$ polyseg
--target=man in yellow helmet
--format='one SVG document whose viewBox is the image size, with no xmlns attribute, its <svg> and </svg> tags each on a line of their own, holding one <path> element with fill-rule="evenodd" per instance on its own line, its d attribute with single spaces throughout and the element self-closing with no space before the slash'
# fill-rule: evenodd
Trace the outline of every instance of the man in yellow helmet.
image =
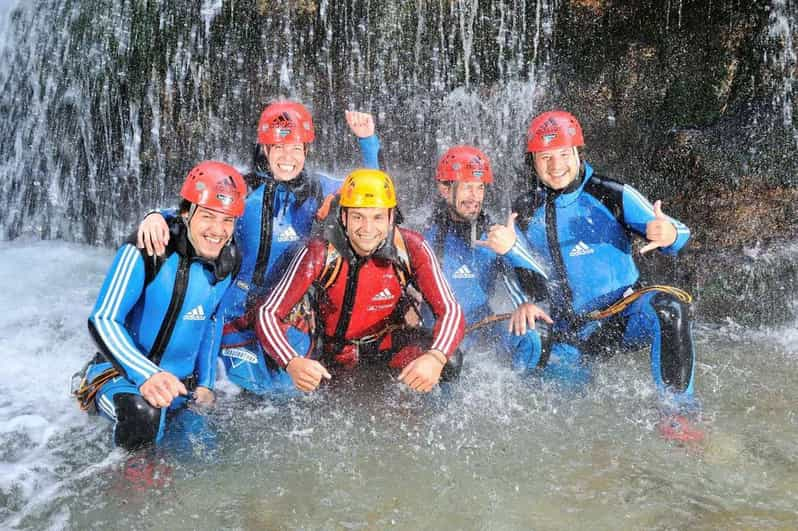
<svg viewBox="0 0 798 531">
<path fill-rule="evenodd" d="M 463 335 L 465 323 L 463 313 L 443 275 L 434 253 L 418 233 L 395 226 L 397 200 L 393 183 L 387 173 L 372 169 L 357 169 L 347 176 L 342 187 L 336 221 L 327 225 L 323 238 L 314 238 L 297 254 L 276 286 L 247 316 L 248 324 L 253 324 L 264 349 L 281 367 L 285 368 L 298 389 L 307 392 L 315 390 L 323 378 L 330 379 L 332 372 L 378 361 L 401 371 L 398 379 L 416 391 L 428 392 L 442 379 L 448 379 L 458 375 L 462 357 L 457 349 Z M 292 348 L 285 334 L 286 320 L 294 307 L 311 287 L 315 288 L 317 308 L 317 336 L 321 343 L 305 358 Z M 432 309 L 436 322 L 431 333 L 419 329 L 407 330 L 402 325 L 407 306 L 406 289 L 411 285 L 418 290 Z"/>
</svg>

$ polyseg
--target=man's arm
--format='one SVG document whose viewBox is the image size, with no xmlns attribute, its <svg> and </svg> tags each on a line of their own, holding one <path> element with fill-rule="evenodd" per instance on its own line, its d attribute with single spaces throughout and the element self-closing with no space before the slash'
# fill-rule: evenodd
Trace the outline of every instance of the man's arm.
<svg viewBox="0 0 798 531">
<path fill-rule="evenodd" d="M 407 231 L 403 231 L 409 254 L 414 277 L 425 300 L 429 305 L 436 319 L 433 331 L 433 342 L 429 350 L 441 351 L 448 359 L 454 354 L 464 334 L 465 326 L 465 320 L 462 310 L 445 278 L 434 252 L 419 234 Z"/>
<path fill-rule="evenodd" d="M 120 248 L 105 280 L 94 308 L 89 318 L 89 329 L 100 351 L 123 373 L 124 377 L 139 386 L 161 370 L 135 345 L 126 327 L 127 316 L 139 299 L 144 288 L 145 269 L 141 253 L 135 246 L 127 244 Z"/>
<path fill-rule="evenodd" d="M 196 363 L 197 377 L 197 385 L 213 390 L 215 385 L 217 363 L 223 327 L 223 318 L 216 312 L 206 323 L 204 335 L 199 347 Z"/>
<path fill-rule="evenodd" d="M 299 251 L 288 266 L 283 276 L 276 284 L 270 293 L 261 300 L 248 315 L 248 321 L 253 324 L 262 346 L 278 365 L 284 368 L 299 355 L 290 344 L 281 324 L 291 310 L 301 299 L 319 275 L 323 267 L 326 250 L 326 242 L 314 239 Z"/>
<path fill-rule="evenodd" d="M 686 245 L 690 237 L 690 229 L 679 221 L 663 214 L 659 205 L 653 205 L 639 192 L 634 188 L 628 185 L 623 185 L 623 223 L 631 230 L 651 242 L 644 251 L 659 247 L 664 254 L 675 255 Z M 655 233 L 651 232 L 652 227 L 659 230 Z"/>
</svg>

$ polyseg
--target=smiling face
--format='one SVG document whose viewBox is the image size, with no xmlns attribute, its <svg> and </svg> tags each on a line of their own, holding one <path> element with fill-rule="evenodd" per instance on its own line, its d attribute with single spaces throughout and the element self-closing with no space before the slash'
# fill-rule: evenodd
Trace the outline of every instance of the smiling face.
<svg viewBox="0 0 798 531">
<path fill-rule="evenodd" d="M 270 146 L 263 146 L 264 152 L 269 163 L 270 170 L 275 179 L 279 181 L 290 181 L 297 177 L 304 167 L 306 153 L 304 144 L 300 143 L 275 144 Z"/>
<path fill-rule="evenodd" d="M 386 238 L 391 226 L 393 219 L 392 211 L 387 208 L 347 208 L 341 213 L 347 236 L 354 251 L 360 256 L 367 256 L 374 252 Z"/>
<path fill-rule="evenodd" d="M 445 200 L 454 218 L 461 221 L 475 221 L 481 212 L 484 200 L 486 185 L 481 182 L 438 182 L 438 188 L 441 195 Z"/>
<path fill-rule="evenodd" d="M 568 147 L 534 153 L 534 164 L 535 170 L 538 176 L 543 183 L 554 190 L 560 190 L 565 188 L 576 179 L 579 169 L 579 162 L 576 147 Z"/>
<path fill-rule="evenodd" d="M 217 258 L 224 246 L 232 237 L 235 225 L 235 217 L 198 206 L 188 222 L 189 237 L 198 255 L 204 258 L 213 260 Z M 181 214 L 188 219 L 188 212 Z"/>
</svg>

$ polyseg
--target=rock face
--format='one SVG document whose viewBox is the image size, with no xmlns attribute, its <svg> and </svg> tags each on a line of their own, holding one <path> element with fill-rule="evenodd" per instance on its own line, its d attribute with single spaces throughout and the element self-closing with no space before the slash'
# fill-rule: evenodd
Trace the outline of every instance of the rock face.
<svg viewBox="0 0 798 531">
<path fill-rule="evenodd" d="M 397 176 L 405 204 L 427 204 L 428 180 L 439 152 L 456 143 L 475 143 L 487 151 L 505 184 L 491 191 L 492 208 L 498 212 L 531 183 L 523 154 L 524 131 L 532 115 L 549 107 L 567 108 L 582 120 L 588 144 L 583 155 L 599 172 L 634 185 L 652 199 L 663 198 L 666 212 L 688 223 L 695 240 L 679 262 L 653 257 L 640 261 L 647 274 L 694 289 L 702 316 L 764 324 L 794 318 L 797 165 L 796 99 L 798 7 L 791 1 L 647 0 L 565 0 L 405 2 L 243 0 L 199 3 L 84 0 L 41 0 L 0 15 L 0 125 L 0 165 L 7 172 L 0 189 L 9 206 L 0 212 L 0 237 L 36 236 L 109 244 L 119 241 L 147 208 L 173 203 L 173 191 L 195 161 L 215 157 L 248 166 L 258 114 L 265 104 L 280 95 L 300 99 L 312 108 L 318 132 L 309 163 L 340 174 L 358 163 L 340 113 L 347 107 L 376 112 L 388 169 Z"/>
</svg>

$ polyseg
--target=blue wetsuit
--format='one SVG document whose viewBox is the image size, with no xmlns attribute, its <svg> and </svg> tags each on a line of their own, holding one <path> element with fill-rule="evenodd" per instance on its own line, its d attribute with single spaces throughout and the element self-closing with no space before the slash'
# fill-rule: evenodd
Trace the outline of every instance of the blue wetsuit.
<svg viewBox="0 0 798 531">
<path fill-rule="evenodd" d="M 640 286 L 638 270 L 633 258 L 632 234 L 645 237 L 647 223 L 655 218 L 651 203 L 632 187 L 594 174 L 590 165 L 585 163 L 578 178 L 565 190 L 555 191 L 544 187 L 516 202 L 513 209 L 519 213 L 519 232 L 536 255 L 541 257 L 549 276 L 546 292 L 554 324 L 551 331 L 550 348 L 526 360 L 528 369 L 548 364 L 546 371 L 580 379 L 589 376 L 589 359 L 623 350 L 631 350 L 650 345 L 650 362 L 651 372 L 658 389 L 679 403 L 689 404 L 693 393 L 694 361 L 690 307 L 669 294 L 658 292 L 645 294 L 619 314 L 600 321 L 587 319 L 587 312 L 605 308 Z M 677 220 L 669 218 L 677 230 L 677 238 L 671 246 L 659 250 L 673 256 L 686 244 L 690 236 L 689 229 Z M 542 295 L 539 289 L 529 289 L 530 294 L 538 298 Z M 514 265 L 525 268 L 525 264 L 514 260 Z"/>
<path fill-rule="evenodd" d="M 172 235 L 166 254 L 156 260 L 146 256 L 131 243 L 123 245 L 117 253 L 89 319 L 89 329 L 100 351 L 88 368 L 87 379 L 92 382 L 99 374 L 113 366 L 121 373 L 103 385 L 95 396 L 95 405 L 100 413 L 114 422 L 114 439 L 116 444 L 130 449 L 152 442 L 158 443 L 163 437 L 167 411 L 175 411 L 187 405 L 186 397 L 175 398 L 168 408 L 159 409 L 149 405 L 141 395 L 139 387 L 158 372 L 167 371 L 183 381 L 189 391 L 198 386 L 214 388 L 217 357 L 223 322 L 217 318 L 217 309 L 231 282 L 239 261 L 235 244 L 231 242 L 214 262 L 195 256 L 182 220 L 171 220 L 170 227 Z"/>
<path fill-rule="evenodd" d="M 437 256 L 445 276 L 465 314 L 467 324 L 472 325 L 493 314 L 490 301 L 495 297 L 498 281 L 502 281 L 514 307 L 528 300 L 519 285 L 515 274 L 507 261 L 486 247 L 473 245 L 472 239 L 485 239 L 489 228 L 492 224 L 483 211 L 473 223 L 451 219 L 448 205 L 439 201 L 433 214 L 425 224 L 424 237 Z M 503 346 L 514 358 L 526 359 L 541 350 L 540 335 L 531 332 L 523 336 L 512 335 L 507 330 L 507 322 L 501 322 L 467 333 L 461 346 L 466 351 L 481 343 L 495 347 L 495 338 L 501 337 Z M 523 245 L 523 240 L 519 238 L 516 244 L 507 254 L 517 264 L 524 264 L 524 269 L 532 271 L 545 280 L 546 276 L 541 266 Z M 429 312 L 425 306 L 423 318 L 427 321 Z"/>
<path fill-rule="evenodd" d="M 315 217 L 326 196 L 338 191 L 342 181 L 323 175 L 308 176 L 304 171 L 292 181 L 275 181 L 269 173 L 257 171 L 246 176 L 252 190 L 247 198 L 244 216 L 238 222 L 236 228 L 236 241 L 241 249 L 242 259 L 241 269 L 222 305 L 225 323 L 244 316 L 249 303 L 256 301 L 280 279 L 295 251 L 306 243 L 310 236 Z M 221 357 L 229 379 L 240 387 L 259 394 L 276 390 L 283 391 L 294 388 L 289 375 L 273 363 L 270 356 L 264 355 L 253 330 L 227 332 L 222 341 Z M 379 168 L 379 139 L 375 136 L 359 139 L 364 167 Z M 306 353 L 310 346 L 309 335 L 291 326 L 287 332 L 289 340 L 297 352 Z"/>
</svg>

